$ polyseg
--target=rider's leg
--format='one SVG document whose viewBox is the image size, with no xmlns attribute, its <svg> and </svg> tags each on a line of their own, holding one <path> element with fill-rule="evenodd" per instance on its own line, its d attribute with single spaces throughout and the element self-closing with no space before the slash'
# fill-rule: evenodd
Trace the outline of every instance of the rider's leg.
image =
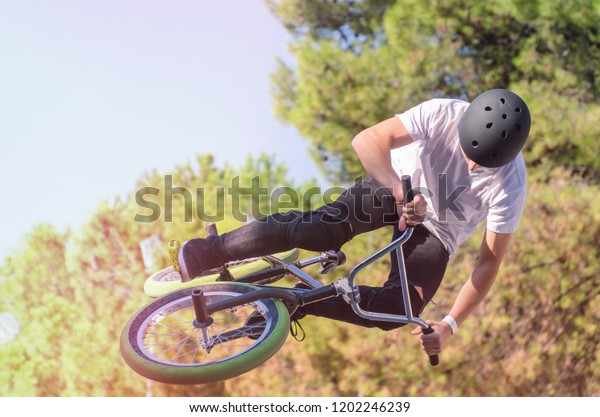
<svg viewBox="0 0 600 417">
<path fill-rule="evenodd" d="M 307 315 L 312 315 L 345 322 L 365 327 L 377 327 L 384 330 L 390 330 L 404 326 L 403 324 L 381 321 L 376 321 L 365 319 L 359 316 L 352 310 L 351 306 L 340 297 L 335 297 L 304 306 L 298 310 L 302 316 Z M 402 315 L 406 314 L 403 301 L 401 288 L 392 288 L 360 286 L 360 296 L 361 300 L 359 304 L 362 309 L 371 312 L 384 313 Z M 423 302 L 418 292 L 414 287 L 410 286 L 409 293 L 413 314 L 416 315 L 422 310 Z"/>
<path fill-rule="evenodd" d="M 219 248 L 224 252 L 227 259 L 234 260 L 276 253 L 294 248 L 299 248 L 314 251 L 323 251 L 331 249 L 339 249 L 343 244 L 351 239 L 351 230 L 348 223 L 339 221 L 334 217 L 323 211 L 316 210 L 304 212 L 292 211 L 285 213 L 278 213 L 261 220 L 253 222 L 240 228 L 224 234 L 218 238 Z"/>
<path fill-rule="evenodd" d="M 363 182 L 347 190 L 334 202 L 313 211 L 302 212 L 294 211 L 272 215 L 243 226 L 231 232 L 206 239 L 193 239 L 184 243 L 180 251 L 179 259 L 184 276 L 192 278 L 204 271 L 221 265 L 225 262 L 281 252 L 295 247 L 315 251 L 338 249 L 355 235 L 376 229 L 383 226 L 397 223 L 398 218 L 395 209 L 395 202 L 391 193 L 380 185 L 371 177 L 367 177 Z"/>
<path fill-rule="evenodd" d="M 316 211 L 304 212 L 293 211 L 286 213 L 278 213 L 245 225 L 233 231 L 217 236 L 210 236 L 205 239 L 193 239 L 184 243 L 179 252 L 179 260 L 184 276 L 194 278 L 209 269 L 220 266 L 226 262 L 282 252 L 296 247 L 309 250 L 320 251 L 338 248 L 351 238 L 351 231 L 347 223 L 336 221 L 325 213 Z"/>
<path fill-rule="evenodd" d="M 338 249 L 356 235 L 371 231 L 390 224 L 397 224 L 396 205 L 392 195 L 371 177 L 367 177 L 364 181 L 345 191 L 336 201 L 312 211 L 301 212 L 297 211 L 275 214 L 249 224 L 219 237 L 221 248 L 228 259 L 233 260 L 275 253 L 295 248 L 317 251 L 321 251 Z"/>
<path fill-rule="evenodd" d="M 423 225 L 418 225 L 414 229 L 410 239 L 404 243 L 403 248 L 407 276 L 409 285 L 420 287 L 423 292 L 425 305 L 430 301 L 436 292 L 443 278 L 449 258 L 449 253 L 440 240 L 436 237 Z M 398 259 L 394 252 L 390 253 L 391 268 L 386 287 L 400 287 L 400 279 Z M 399 237 L 401 233 L 397 228 L 394 228 L 393 240 Z"/>
</svg>

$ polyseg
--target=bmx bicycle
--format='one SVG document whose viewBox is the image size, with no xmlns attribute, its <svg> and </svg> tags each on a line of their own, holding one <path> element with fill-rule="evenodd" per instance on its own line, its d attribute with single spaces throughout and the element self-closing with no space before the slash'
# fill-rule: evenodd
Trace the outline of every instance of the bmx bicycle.
<svg viewBox="0 0 600 417">
<path fill-rule="evenodd" d="M 187 282 L 182 282 L 177 263 L 177 243 L 169 243 L 174 266 L 154 275 L 147 280 L 144 290 L 152 296 L 157 296 L 161 291 L 167 292 L 134 314 L 124 327 L 120 340 L 121 354 L 127 364 L 140 375 L 159 382 L 174 384 L 198 384 L 214 382 L 238 376 L 259 366 L 273 356 L 283 345 L 289 332 L 290 317 L 301 306 L 331 297 L 343 297 L 358 316 L 371 320 L 419 325 L 426 334 L 434 331 L 423 319 L 413 315 L 402 247 L 412 234 L 412 227 L 407 227 L 401 236 L 363 260 L 353 267 L 348 276 L 325 285 L 303 270 L 307 266 L 321 264 L 320 273 L 327 274 L 346 261 L 342 251 L 328 251 L 307 259 L 296 261 L 297 250 L 244 261 L 238 264 L 222 266 L 219 270 Z M 359 306 L 360 296 L 356 279 L 358 273 L 393 250 L 398 259 L 405 314 L 401 315 L 366 311 Z M 289 288 L 271 285 L 286 275 L 293 277 L 303 285 Z M 406 202 L 412 199 L 410 177 L 404 176 L 402 180 Z M 439 363 L 437 354 L 428 358 L 433 367 Z"/>
</svg>

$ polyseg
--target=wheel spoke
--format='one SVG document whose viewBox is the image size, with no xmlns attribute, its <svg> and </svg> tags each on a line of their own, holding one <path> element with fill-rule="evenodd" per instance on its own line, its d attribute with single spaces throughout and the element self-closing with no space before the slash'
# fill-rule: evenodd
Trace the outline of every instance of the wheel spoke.
<svg viewBox="0 0 600 417">
<path fill-rule="evenodd" d="M 204 339 L 194 325 L 195 315 L 193 311 L 193 306 L 189 297 L 182 296 L 170 303 L 166 304 L 149 318 L 143 330 L 140 347 L 161 363 L 176 364 L 180 366 L 218 362 L 241 354 L 257 343 L 257 337 L 266 330 L 268 319 L 263 323 L 245 324 L 249 317 L 258 312 L 264 316 L 266 309 L 260 301 L 240 306 L 224 311 L 218 312 L 213 315 L 213 323 L 206 329 L 208 337 Z M 213 292 L 207 294 L 207 302 L 212 303 L 233 296 L 239 293 Z"/>
</svg>

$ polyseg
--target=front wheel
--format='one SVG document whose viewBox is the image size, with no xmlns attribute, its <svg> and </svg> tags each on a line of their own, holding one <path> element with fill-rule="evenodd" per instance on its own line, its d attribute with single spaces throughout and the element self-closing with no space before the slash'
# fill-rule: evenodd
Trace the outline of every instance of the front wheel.
<svg viewBox="0 0 600 417">
<path fill-rule="evenodd" d="M 194 288 L 202 288 L 208 304 L 257 290 L 255 286 L 239 283 L 217 283 L 182 289 L 159 298 L 140 310 L 131 318 L 122 331 L 120 342 L 121 354 L 125 361 L 134 371 L 147 378 L 160 382 L 174 384 L 197 384 L 214 382 L 238 376 L 259 366 L 275 354 L 286 340 L 289 328 L 289 314 L 283 303 L 277 299 L 264 299 L 212 314 L 213 323 L 205 329 L 194 327 L 195 315 L 191 295 Z M 263 317 L 265 321 L 256 320 L 257 314 Z"/>
</svg>

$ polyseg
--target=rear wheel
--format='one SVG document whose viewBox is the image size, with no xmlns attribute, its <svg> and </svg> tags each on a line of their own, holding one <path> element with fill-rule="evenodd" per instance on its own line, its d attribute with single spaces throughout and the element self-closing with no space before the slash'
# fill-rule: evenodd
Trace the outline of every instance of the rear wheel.
<svg viewBox="0 0 600 417">
<path fill-rule="evenodd" d="M 191 295 L 194 288 L 201 288 L 208 304 L 257 290 L 255 286 L 239 283 L 217 283 L 182 289 L 157 299 L 136 313 L 129 321 L 123 330 L 120 341 L 121 353 L 127 364 L 140 375 L 161 382 L 175 384 L 196 384 L 213 382 L 234 377 L 256 368 L 276 353 L 286 340 L 289 328 L 289 314 L 283 303 L 277 299 L 264 299 L 212 314 L 213 323 L 205 329 L 194 327 L 195 315 Z M 264 321 L 248 320 L 251 315 L 264 317 Z"/>
</svg>

